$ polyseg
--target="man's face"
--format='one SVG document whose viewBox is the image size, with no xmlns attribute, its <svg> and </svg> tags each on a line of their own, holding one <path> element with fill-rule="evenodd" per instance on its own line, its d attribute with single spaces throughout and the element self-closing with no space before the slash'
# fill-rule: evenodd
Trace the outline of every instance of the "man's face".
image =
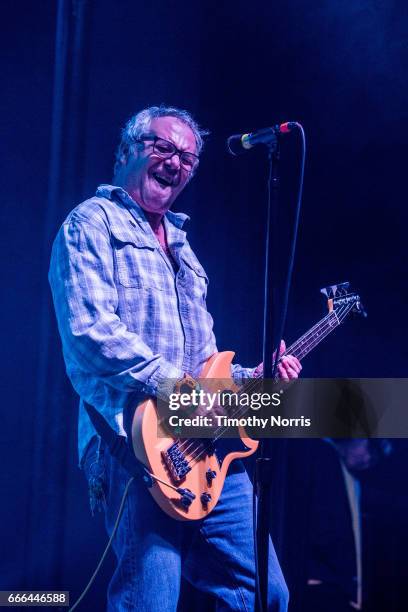
<svg viewBox="0 0 408 612">
<path fill-rule="evenodd" d="M 123 171 L 123 186 L 137 203 L 146 211 L 151 213 L 164 214 L 169 208 L 188 181 L 191 173 L 183 167 L 177 154 L 167 159 L 160 158 L 153 150 L 153 141 L 146 139 L 143 143 L 135 145 L 129 155 Z M 173 143 L 179 150 L 196 154 L 196 143 L 194 134 L 187 124 L 174 117 L 168 116 L 152 119 L 146 136 L 158 137 Z"/>
</svg>

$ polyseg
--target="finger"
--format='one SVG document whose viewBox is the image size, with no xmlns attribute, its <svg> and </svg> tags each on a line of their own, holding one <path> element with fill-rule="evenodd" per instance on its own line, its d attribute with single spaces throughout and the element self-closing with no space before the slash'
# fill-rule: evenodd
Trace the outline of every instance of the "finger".
<svg viewBox="0 0 408 612">
<path fill-rule="evenodd" d="M 299 376 L 297 372 L 294 369 L 290 368 L 288 370 L 287 368 L 287 373 L 289 380 L 297 379 Z"/>
<path fill-rule="evenodd" d="M 280 362 L 278 365 L 278 374 L 280 379 L 287 381 L 289 380 L 289 377 L 286 370 Z"/>
<path fill-rule="evenodd" d="M 282 375 L 282 379 L 287 380 L 293 380 L 298 378 L 299 376 L 297 372 L 291 368 L 286 368 L 288 369 L 284 369 L 285 375 Z"/>
<path fill-rule="evenodd" d="M 254 378 L 261 377 L 263 374 L 263 362 L 262 362 L 255 368 L 253 376 L 256 377 Z"/>
<path fill-rule="evenodd" d="M 279 379 L 286 381 L 297 379 L 298 379 L 298 373 L 294 370 L 290 368 L 286 369 L 282 367 L 283 368 L 279 368 L 279 376 L 278 374 Z"/>
<path fill-rule="evenodd" d="M 292 366 L 291 360 L 284 358 L 281 363 L 282 363 L 282 366 L 285 370 L 289 379 L 291 379 L 298 378 L 298 374 L 297 370 L 293 367 Z"/>
<path fill-rule="evenodd" d="M 295 357 L 291 355 L 285 355 L 282 359 L 282 363 L 289 363 L 291 368 L 295 370 L 298 374 L 301 371 L 302 367 L 298 359 Z"/>
<path fill-rule="evenodd" d="M 280 356 L 285 352 L 286 348 L 286 344 L 284 340 L 281 340 L 280 345 L 279 352 L 279 356 Z M 275 360 L 277 351 L 275 350 L 273 353 L 273 360 Z"/>
</svg>

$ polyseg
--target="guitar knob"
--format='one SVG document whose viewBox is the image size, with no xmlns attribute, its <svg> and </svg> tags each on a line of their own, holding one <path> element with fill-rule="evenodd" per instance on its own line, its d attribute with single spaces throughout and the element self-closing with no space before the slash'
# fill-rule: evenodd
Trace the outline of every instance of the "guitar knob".
<svg viewBox="0 0 408 612">
<path fill-rule="evenodd" d="M 207 482 L 210 486 L 212 482 L 212 481 L 216 476 L 217 475 L 215 471 L 209 468 L 206 473 L 206 476 Z"/>
<path fill-rule="evenodd" d="M 181 496 L 181 504 L 182 504 L 184 508 L 188 508 L 196 497 L 195 494 L 188 489 L 186 488 L 178 488 L 177 491 Z"/>
<path fill-rule="evenodd" d="M 203 492 L 200 497 L 202 505 L 207 506 L 208 504 L 208 502 L 210 502 L 212 498 L 211 494 L 207 492 Z"/>
</svg>

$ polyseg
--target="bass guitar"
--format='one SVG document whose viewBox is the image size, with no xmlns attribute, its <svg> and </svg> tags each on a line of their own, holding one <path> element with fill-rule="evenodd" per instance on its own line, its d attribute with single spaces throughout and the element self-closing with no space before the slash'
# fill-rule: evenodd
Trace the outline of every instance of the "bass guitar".
<svg viewBox="0 0 408 612">
<path fill-rule="evenodd" d="M 155 399 L 149 398 L 138 406 L 135 412 L 132 424 L 132 442 L 136 457 L 146 468 L 152 478 L 153 484 L 149 489 L 153 497 L 162 509 L 170 516 L 178 520 L 196 520 L 205 518 L 216 505 L 221 494 L 228 468 L 235 459 L 248 457 L 256 451 L 259 443 L 247 436 L 243 428 L 239 428 L 239 437 L 232 439 L 222 438 L 221 433 L 210 440 L 200 439 L 178 439 L 170 435 L 159 420 Z M 343 283 L 320 290 L 326 295 L 328 304 L 328 314 L 319 321 L 288 348 L 279 358 L 289 353 L 301 360 L 325 338 L 343 322 L 352 311 L 365 315 L 359 295 L 348 291 L 349 283 Z M 201 373 L 200 379 L 214 379 L 226 381 L 226 388 L 241 393 L 247 393 L 254 379 L 239 387 L 231 380 L 231 364 L 234 356 L 233 352 L 227 351 L 214 354 L 208 359 Z"/>
</svg>

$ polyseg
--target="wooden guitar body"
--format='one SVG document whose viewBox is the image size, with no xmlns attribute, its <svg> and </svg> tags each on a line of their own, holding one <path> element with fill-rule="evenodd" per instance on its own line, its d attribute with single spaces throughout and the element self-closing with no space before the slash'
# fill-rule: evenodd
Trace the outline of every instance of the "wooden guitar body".
<svg viewBox="0 0 408 612">
<path fill-rule="evenodd" d="M 169 436 L 159 423 L 155 401 L 150 399 L 137 406 L 132 425 L 132 439 L 135 455 L 155 478 L 152 486 L 149 490 L 160 507 L 170 516 L 178 520 L 199 520 L 208 515 L 218 502 L 229 466 L 234 459 L 246 457 L 254 453 L 258 446 L 258 442 L 246 437 L 244 430 L 239 431 L 241 438 L 219 440 L 212 453 L 204 452 L 197 461 L 197 446 L 180 439 L 179 444 L 185 460 L 191 465 L 191 470 L 179 481 L 173 478 L 163 455 L 177 442 L 176 438 Z M 231 379 L 231 363 L 234 356 L 233 352 L 215 353 L 206 363 L 199 379 L 216 379 L 225 381 L 225 388 L 236 388 Z M 181 488 L 188 490 L 195 496 L 187 506 L 183 501 L 183 496 L 176 490 Z M 204 445 L 212 440 L 202 440 Z M 184 454 L 183 449 L 188 449 Z"/>
</svg>

